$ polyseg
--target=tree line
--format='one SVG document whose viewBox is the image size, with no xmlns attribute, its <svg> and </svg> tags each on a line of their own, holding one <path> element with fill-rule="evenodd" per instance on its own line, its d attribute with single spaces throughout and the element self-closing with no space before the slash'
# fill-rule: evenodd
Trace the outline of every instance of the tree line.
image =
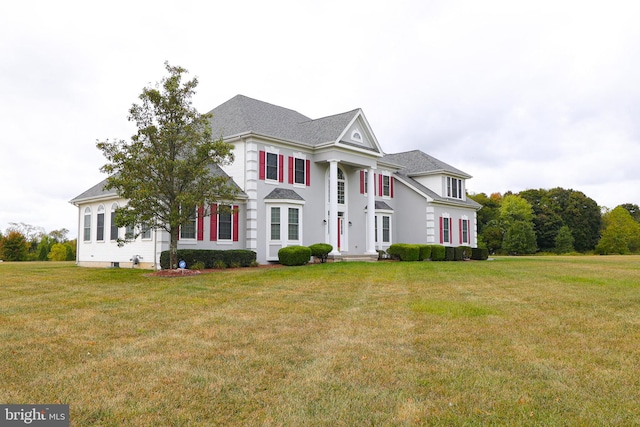
<svg viewBox="0 0 640 427">
<path fill-rule="evenodd" d="M 52 231 L 47 233 L 44 228 L 22 223 L 10 223 L 5 233 L 0 232 L 0 260 L 9 261 L 71 261 L 76 259 L 76 239 L 70 240 L 67 238 L 69 231 L 64 228 Z"/>
<path fill-rule="evenodd" d="M 490 252 L 514 255 L 542 252 L 565 253 L 627 254 L 640 252 L 640 209 L 637 204 L 625 203 L 611 210 L 600 206 L 592 199 L 579 191 L 557 187 L 552 189 L 531 189 L 516 193 L 508 192 L 503 195 L 499 193 L 489 195 L 482 193 L 468 196 L 483 206 L 477 213 L 479 246 L 487 248 Z"/>
</svg>

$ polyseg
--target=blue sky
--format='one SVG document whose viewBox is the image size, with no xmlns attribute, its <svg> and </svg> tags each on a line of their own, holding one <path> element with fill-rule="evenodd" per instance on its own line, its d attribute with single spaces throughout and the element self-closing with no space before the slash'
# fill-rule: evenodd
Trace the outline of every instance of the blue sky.
<svg viewBox="0 0 640 427">
<path fill-rule="evenodd" d="M 640 25 L 640 1 L 431 1 L 427 0 L 302 2 L 284 1 L 207 2 L 203 1 L 113 1 L 98 5 L 87 1 L 34 1 L 6 4 L 0 17 L 0 175 L 0 231 L 13 222 L 23 222 L 50 230 L 68 227 L 71 238 L 77 235 L 77 209 L 67 202 L 105 177 L 98 170 L 105 161 L 95 146 L 96 140 L 130 137 L 135 131 L 125 117 L 144 86 L 155 83 L 165 75 L 164 61 L 187 68 L 200 82 L 194 104 L 203 113 L 239 93 L 293 109 L 313 119 L 361 107 L 384 150 L 389 153 L 420 149 L 473 175 L 467 186 L 471 192 L 500 192 L 559 186 L 581 191 L 609 209 L 623 203 L 640 203 L 640 177 L 636 167 L 640 154 Z"/>
</svg>

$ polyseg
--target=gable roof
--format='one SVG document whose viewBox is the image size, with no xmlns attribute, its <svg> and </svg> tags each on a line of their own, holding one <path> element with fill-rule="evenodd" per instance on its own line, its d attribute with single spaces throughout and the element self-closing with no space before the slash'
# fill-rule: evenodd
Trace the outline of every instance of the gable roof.
<svg viewBox="0 0 640 427">
<path fill-rule="evenodd" d="M 472 176 L 464 172 L 419 150 L 414 150 L 405 152 L 393 154 L 386 154 L 382 160 L 397 164 L 403 166 L 399 171 L 402 175 L 410 176 L 427 175 L 439 173 L 446 173 L 467 179 Z"/>
<path fill-rule="evenodd" d="M 105 188 L 108 178 L 105 179 L 68 202 L 76 205 L 82 202 L 89 201 L 95 199 L 102 199 L 114 197 L 119 197 L 115 189 L 107 189 Z M 211 165 L 210 168 L 212 175 L 230 178 L 218 165 Z M 229 179 L 229 183 L 237 190 L 237 196 L 242 197 L 246 197 L 246 195 L 233 179 Z"/>
<path fill-rule="evenodd" d="M 250 133 L 296 142 L 312 147 L 327 142 L 337 141 L 348 125 L 362 112 L 359 108 L 347 112 L 316 119 L 312 119 L 296 111 L 261 101 L 242 95 L 237 95 L 210 111 L 212 117 L 210 121 L 214 137 L 221 136 L 225 138 Z"/>
</svg>

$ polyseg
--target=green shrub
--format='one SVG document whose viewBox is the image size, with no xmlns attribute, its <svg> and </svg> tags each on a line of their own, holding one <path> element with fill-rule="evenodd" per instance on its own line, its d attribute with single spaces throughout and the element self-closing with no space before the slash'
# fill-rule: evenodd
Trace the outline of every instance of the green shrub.
<svg viewBox="0 0 640 427">
<path fill-rule="evenodd" d="M 219 259 L 215 261 L 213 267 L 215 269 L 226 269 L 227 267 L 226 263 L 223 260 Z"/>
<path fill-rule="evenodd" d="M 191 271 L 192 270 L 203 270 L 205 269 L 205 265 L 203 261 L 198 261 L 194 263 L 190 266 Z"/>
<path fill-rule="evenodd" d="M 455 256 L 454 256 L 456 261 L 461 261 L 466 259 L 470 259 L 472 254 L 472 248 L 468 246 L 459 246 L 455 248 Z"/>
<path fill-rule="evenodd" d="M 396 243 L 398 244 L 393 244 L 389 247 L 388 252 L 392 257 L 398 259 L 402 261 L 418 261 L 420 254 L 420 246 L 416 244 L 410 244 Z"/>
<path fill-rule="evenodd" d="M 178 252 L 178 259 L 186 262 L 188 268 L 193 268 L 194 263 L 202 262 L 205 269 L 212 269 L 218 260 L 226 266 L 233 264 L 237 264 L 243 267 L 249 267 L 255 262 L 257 256 L 255 252 L 247 250 L 204 250 L 180 249 Z M 170 268 L 169 261 L 170 256 L 168 251 L 162 251 L 160 258 L 160 264 L 162 269 L 166 269 Z"/>
<path fill-rule="evenodd" d="M 417 246 L 419 246 L 420 250 L 419 256 L 419 260 L 426 260 L 430 259 L 431 255 L 432 247 L 431 245 L 421 244 Z"/>
<path fill-rule="evenodd" d="M 321 260 L 322 264 L 326 262 L 328 255 L 333 249 L 332 245 L 324 243 L 317 243 L 309 246 L 309 248 L 311 251 L 311 255 Z"/>
<path fill-rule="evenodd" d="M 489 252 L 487 248 L 473 248 L 472 250 L 472 254 L 471 258 L 474 260 L 487 260 L 488 258 Z"/>
<path fill-rule="evenodd" d="M 434 261 L 445 261 L 446 257 L 446 250 L 445 246 L 439 245 L 432 245 L 431 248 L 431 260 Z"/>
<path fill-rule="evenodd" d="M 278 255 L 279 261 L 282 265 L 293 266 L 302 265 L 306 264 L 309 260 L 311 256 L 311 248 L 304 246 L 290 246 L 282 248 L 278 251 Z"/>
<path fill-rule="evenodd" d="M 445 261 L 455 261 L 455 248 L 453 247 L 445 247 Z"/>
</svg>

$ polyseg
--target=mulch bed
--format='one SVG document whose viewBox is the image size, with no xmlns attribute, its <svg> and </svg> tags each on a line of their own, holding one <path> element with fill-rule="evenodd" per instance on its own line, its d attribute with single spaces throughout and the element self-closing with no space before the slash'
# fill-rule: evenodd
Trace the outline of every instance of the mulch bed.
<svg viewBox="0 0 640 427">
<path fill-rule="evenodd" d="M 167 278 L 182 277 L 189 277 L 198 275 L 224 271 L 231 270 L 238 270 L 242 268 L 227 268 L 225 269 L 206 269 L 202 270 L 176 269 L 172 269 L 160 270 L 143 275 L 146 277 L 163 277 Z M 249 269 L 258 268 L 260 269 L 265 268 L 279 268 L 284 267 L 283 265 L 274 263 L 275 264 L 268 264 L 260 265 L 256 267 L 242 267 L 243 269 L 251 268 Z"/>
</svg>

